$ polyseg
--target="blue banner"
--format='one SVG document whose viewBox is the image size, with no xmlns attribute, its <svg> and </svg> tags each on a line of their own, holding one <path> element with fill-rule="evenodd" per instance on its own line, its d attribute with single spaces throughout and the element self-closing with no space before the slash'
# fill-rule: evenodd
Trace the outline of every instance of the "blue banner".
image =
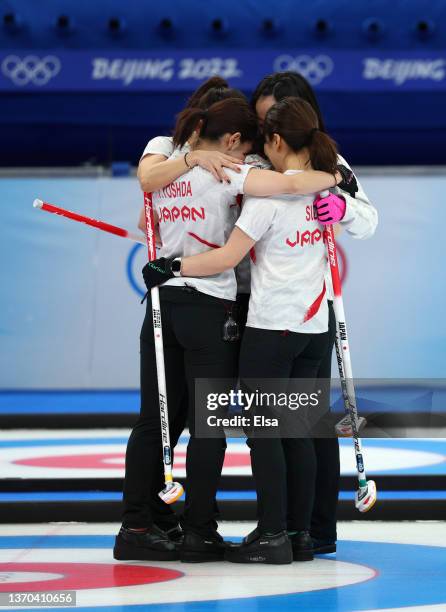
<svg viewBox="0 0 446 612">
<path fill-rule="evenodd" d="M 322 91 L 381 91 L 386 92 L 407 91 L 444 91 L 446 87 L 446 52 L 368 51 L 274 50 L 256 51 L 207 49 L 194 51 L 151 52 L 125 51 L 34 51 L 12 50 L 0 52 L 0 92 L 67 92 L 71 91 L 102 92 L 145 91 L 150 92 L 189 91 L 202 81 L 216 74 L 228 79 L 233 86 L 247 90 L 253 89 L 266 74 L 277 71 L 294 70 L 306 77 L 312 85 Z"/>
</svg>

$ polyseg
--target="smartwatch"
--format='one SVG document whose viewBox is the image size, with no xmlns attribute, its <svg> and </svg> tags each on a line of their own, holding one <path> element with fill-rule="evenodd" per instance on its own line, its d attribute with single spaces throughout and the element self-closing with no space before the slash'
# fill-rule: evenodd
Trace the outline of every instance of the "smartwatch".
<svg viewBox="0 0 446 612">
<path fill-rule="evenodd" d="M 172 274 L 176 277 L 180 277 L 181 275 L 181 258 L 179 257 L 174 259 L 173 259 L 171 263 L 171 270 Z"/>
</svg>

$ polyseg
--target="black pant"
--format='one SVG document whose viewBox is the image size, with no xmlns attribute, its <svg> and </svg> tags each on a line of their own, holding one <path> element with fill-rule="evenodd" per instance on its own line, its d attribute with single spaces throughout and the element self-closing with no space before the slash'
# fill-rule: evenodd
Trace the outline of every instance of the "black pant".
<svg viewBox="0 0 446 612">
<path fill-rule="evenodd" d="M 160 499 L 158 492 L 164 487 L 164 478 L 163 473 L 159 472 L 157 481 L 154 481 L 154 486 L 152 495 L 150 501 L 151 515 L 155 524 L 166 531 L 178 524 L 178 518 L 171 505 L 166 504 Z M 170 430 L 172 452 L 187 424 L 188 402 L 188 395 L 186 391 L 183 400 L 183 404 Z M 237 294 L 235 313 L 241 337 L 242 337 L 246 326 L 250 294 Z M 218 516 L 219 512 L 217 502 L 214 503 L 214 515 Z M 240 347 L 240 343 L 238 343 L 238 350 Z"/>
<path fill-rule="evenodd" d="M 309 529 L 313 504 L 316 475 L 316 461 L 314 444 L 311 438 L 277 438 L 248 436 L 248 444 L 251 450 L 251 462 L 257 493 L 259 528 L 263 532 L 275 532 L 286 529 L 298 530 Z M 240 372 L 241 384 L 250 387 L 246 379 L 275 378 L 285 379 L 294 378 L 315 378 L 322 358 L 327 350 L 328 334 L 302 334 L 259 329 L 247 327 L 242 342 L 240 358 Z M 287 516 L 287 489 L 288 491 L 288 519 Z"/>
<path fill-rule="evenodd" d="M 313 440 L 317 461 L 316 488 L 311 523 L 311 535 L 316 538 L 327 540 L 337 540 L 337 534 L 336 528 L 338 499 L 340 479 L 340 464 L 338 439 L 331 424 L 331 437 L 321 437 Z M 327 350 L 319 367 L 317 378 L 330 380 L 332 356 L 336 330 L 335 314 L 333 308 L 333 303 L 329 300 L 329 337 Z"/>
<path fill-rule="evenodd" d="M 220 300 L 194 290 L 179 288 L 165 287 L 160 290 L 169 419 L 172 433 L 172 447 L 176 442 L 184 426 L 184 411 L 187 405 L 189 426 L 191 435 L 188 446 L 186 462 L 187 478 L 184 527 L 205 535 L 214 525 L 214 501 L 222 468 L 226 446 L 225 438 L 196 438 L 194 430 L 195 408 L 194 379 L 199 378 L 235 378 L 237 374 L 238 343 L 222 341 L 222 328 L 226 313 L 225 304 Z M 157 494 L 163 487 L 163 472 L 160 421 L 151 304 L 149 298 L 141 335 L 141 407 L 140 416 L 129 438 L 126 455 L 126 471 L 124 487 L 124 506 L 123 521 L 126 526 L 133 527 L 150 526 L 154 520 L 154 510 L 161 513 L 156 520 L 166 515 L 166 523 L 171 520 L 171 511 L 155 501 Z"/>
</svg>

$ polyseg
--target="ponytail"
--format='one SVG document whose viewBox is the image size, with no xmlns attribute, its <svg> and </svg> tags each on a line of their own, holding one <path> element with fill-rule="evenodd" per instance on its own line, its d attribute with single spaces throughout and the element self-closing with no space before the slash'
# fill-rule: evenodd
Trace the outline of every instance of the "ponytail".
<svg viewBox="0 0 446 612">
<path fill-rule="evenodd" d="M 326 132 L 321 129 L 316 112 L 309 103 L 301 98 L 287 97 L 273 105 L 269 110 L 265 118 L 263 129 L 265 137 L 270 140 L 274 134 L 280 135 L 291 149 L 296 152 L 306 147 L 308 148 L 311 165 L 313 169 L 335 174 L 336 170 L 338 152 L 336 143 Z"/>
<path fill-rule="evenodd" d="M 177 115 L 177 121 L 173 136 L 173 143 L 175 148 L 180 148 L 185 145 L 195 130 L 199 130 L 201 132 L 207 116 L 207 111 L 199 108 L 187 108 Z"/>
<path fill-rule="evenodd" d="M 338 155 L 336 143 L 334 141 L 328 134 L 318 129 L 315 130 L 309 138 L 308 148 L 311 165 L 314 170 L 319 170 L 327 172 L 334 175 L 336 170 Z"/>
</svg>

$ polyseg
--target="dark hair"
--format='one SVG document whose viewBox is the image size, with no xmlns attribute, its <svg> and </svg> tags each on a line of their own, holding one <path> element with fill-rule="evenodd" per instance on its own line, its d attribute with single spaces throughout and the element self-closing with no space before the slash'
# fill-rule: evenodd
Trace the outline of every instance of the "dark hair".
<svg viewBox="0 0 446 612">
<path fill-rule="evenodd" d="M 338 152 L 336 144 L 327 133 L 321 130 L 316 112 L 309 103 L 301 98 L 291 97 L 286 97 L 272 106 L 267 112 L 263 127 L 264 134 L 267 141 L 271 140 L 274 134 L 279 134 L 293 151 L 297 152 L 308 146 L 311 165 L 313 169 L 325 171 L 334 174 L 336 170 Z"/>
<path fill-rule="evenodd" d="M 202 97 L 209 92 L 209 90 L 216 88 L 219 89 L 228 89 L 229 87 L 228 82 L 224 79 L 218 76 L 215 76 L 210 78 L 206 81 L 199 87 L 195 90 L 188 100 L 186 104 L 185 108 L 195 108 L 199 107 L 199 103 Z"/>
<path fill-rule="evenodd" d="M 230 98 L 237 98 L 242 100 L 247 101 L 246 96 L 240 91 L 234 88 L 224 87 L 213 87 L 206 92 L 198 101 L 196 105 L 196 108 L 207 109 L 213 104 L 222 100 Z"/>
<path fill-rule="evenodd" d="M 326 131 L 325 125 L 315 93 L 308 81 L 300 74 L 296 72 L 289 71 L 285 72 L 278 72 L 267 76 L 262 79 L 255 90 L 251 99 L 251 103 L 254 111 L 259 98 L 270 95 L 274 97 L 276 101 L 280 101 L 286 97 L 291 96 L 301 98 L 310 104 L 317 116 L 319 129 L 324 132 Z"/>
<path fill-rule="evenodd" d="M 175 147 L 183 147 L 194 130 L 198 129 L 200 138 L 216 141 L 225 134 L 240 132 L 242 142 L 254 142 L 258 129 L 256 116 L 245 99 L 237 98 L 230 98 L 212 104 L 208 109 L 192 108 L 187 108 L 178 115 L 173 139 Z"/>
<path fill-rule="evenodd" d="M 205 82 L 193 93 L 186 106 L 185 109 L 193 108 L 206 110 L 215 103 L 230 98 L 237 98 L 247 102 L 246 96 L 241 91 L 229 87 L 226 81 L 220 77 L 212 77 Z M 199 120 L 191 129 L 184 142 L 178 146 L 183 146 L 191 136 L 194 131 L 198 129 Z M 174 144 L 178 147 L 177 134 L 177 130 L 175 127 L 173 135 Z"/>
</svg>

